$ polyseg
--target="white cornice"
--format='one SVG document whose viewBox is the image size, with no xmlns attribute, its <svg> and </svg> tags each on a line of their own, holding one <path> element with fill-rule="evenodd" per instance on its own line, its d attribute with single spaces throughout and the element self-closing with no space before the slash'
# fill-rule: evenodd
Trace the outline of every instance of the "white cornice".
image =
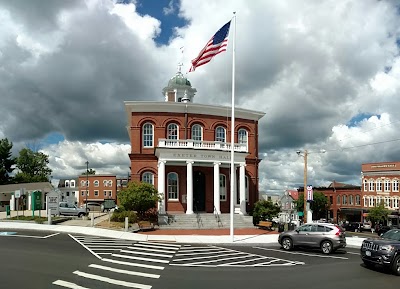
<svg viewBox="0 0 400 289">
<path fill-rule="evenodd" d="M 229 117 L 231 116 L 231 107 L 220 106 L 191 103 L 162 102 L 139 101 L 124 101 L 125 108 L 127 115 L 128 123 L 129 123 L 132 112 L 154 112 L 187 113 Z M 257 121 L 262 118 L 265 114 L 264 112 L 249 110 L 235 107 L 235 118 L 238 118 Z"/>
</svg>

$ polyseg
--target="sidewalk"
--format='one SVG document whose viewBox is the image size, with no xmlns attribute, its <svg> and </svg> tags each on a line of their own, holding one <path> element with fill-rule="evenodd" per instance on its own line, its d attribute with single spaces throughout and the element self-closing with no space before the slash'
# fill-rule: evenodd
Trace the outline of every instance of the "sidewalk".
<svg viewBox="0 0 400 289">
<path fill-rule="evenodd" d="M 26 222 L 10 221 L 4 220 L 0 221 L 0 230 L 34 230 L 50 232 L 91 235 L 102 237 L 140 241 L 167 242 L 188 243 L 193 244 L 197 243 L 202 244 L 253 244 L 278 244 L 278 233 L 275 231 L 269 231 L 256 228 L 240 229 L 234 229 L 233 239 L 230 233 L 230 228 L 222 229 L 180 230 L 158 229 L 153 231 L 141 232 L 140 233 L 126 232 L 122 229 L 108 229 L 91 226 L 91 219 L 87 220 L 71 220 L 58 225 L 37 224 L 32 222 Z M 360 248 L 364 238 L 354 237 L 347 237 L 347 247 Z M 96 224 L 109 218 L 107 214 L 95 219 Z"/>
</svg>

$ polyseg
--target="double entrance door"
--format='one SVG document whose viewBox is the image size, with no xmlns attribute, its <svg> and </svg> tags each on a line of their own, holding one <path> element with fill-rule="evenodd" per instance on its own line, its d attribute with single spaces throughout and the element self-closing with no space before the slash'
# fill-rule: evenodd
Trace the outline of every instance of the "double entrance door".
<svg viewBox="0 0 400 289">
<path fill-rule="evenodd" d="M 206 180 L 205 175 L 203 172 L 199 171 L 194 171 L 193 174 L 193 209 L 195 212 L 204 211 L 206 210 L 205 204 L 206 194 Z"/>
</svg>

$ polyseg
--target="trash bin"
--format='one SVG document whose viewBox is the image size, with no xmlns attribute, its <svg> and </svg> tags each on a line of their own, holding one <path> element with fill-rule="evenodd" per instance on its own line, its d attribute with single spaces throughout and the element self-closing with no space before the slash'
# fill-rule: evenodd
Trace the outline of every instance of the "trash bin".
<svg viewBox="0 0 400 289">
<path fill-rule="evenodd" d="M 279 223 L 278 228 L 278 232 L 284 232 L 284 224 L 283 223 Z"/>
</svg>

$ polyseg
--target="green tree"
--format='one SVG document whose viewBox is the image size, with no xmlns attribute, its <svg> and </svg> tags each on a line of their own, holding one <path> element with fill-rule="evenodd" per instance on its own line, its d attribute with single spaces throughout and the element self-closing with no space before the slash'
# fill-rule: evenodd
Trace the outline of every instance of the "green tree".
<svg viewBox="0 0 400 289">
<path fill-rule="evenodd" d="M 87 169 L 89 170 L 84 172 L 80 175 L 95 175 L 96 173 L 97 172 L 93 169 L 91 168 L 89 169 Z"/>
<path fill-rule="evenodd" d="M 12 179 L 10 176 L 14 169 L 13 167 L 16 163 L 16 158 L 12 156 L 11 150 L 13 146 L 13 143 L 11 142 L 6 138 L 4 139 L 0 139 L 0 185 L 2 185 L 10 183 Z"/>
<path fill-rule="evenodd" d="M 121 206 L 126 210 L 131 211 L 136 211 L 140 219 L 143 220 L 145 217 L 148 211 L 156 208 L 158 202 L 161 200 L 158 192 L 153 185 L 146 183 L 134 182 L 130 182 L 127 187 L 120 191 L 118 195 L 120 202 Z"/>
<path fill-rule="evenodd" d="M 311 203 L 310 207 L 313 212 L 313 218 L 319 219 L 326 216 L 326 212 L 328 203 L 328 199 L 323 193 L 319 192 L 314 192 L 313 195 L 313 200 Z M 303 212 L 304 210 L 304 193 L 300 193 L 297 201 L 295 201 L 297 210 L 299 212 Z"/>
<path fill-rule="evenodd" d="M 280 206 L 278 204 L 274 204 L 272 201 L 266 200 L 260 200 L 255 203 L 255 204 L 253 212 L 253 223 L 256 224 L 261 220 L 272 220 L 272 218 L 277 217 L 281 210 Z"/>
<path fill-rule="evenodd" d="M 49 162 L 47 155 L 40 152 L 34 152 L 30 149 L 25 148 L 20 151 L 16 161 L 16 165 L 19 170 L 15 177 L 15 182 L 19 183 L 32 182 L 44 182 L 48 181 L 52 171 L 48 166 Z"/>
<path fill-rule="evenodd" d="M 379 206 L 371 208 L 368 213 L 368 219 L 372 221 L 374 224 L 377 223 L 384 223 L 387 219 L 390 212 L 388 209 L 386 209 L 383 202 L 382 201 L 379 205 Z"/>
</svg>

